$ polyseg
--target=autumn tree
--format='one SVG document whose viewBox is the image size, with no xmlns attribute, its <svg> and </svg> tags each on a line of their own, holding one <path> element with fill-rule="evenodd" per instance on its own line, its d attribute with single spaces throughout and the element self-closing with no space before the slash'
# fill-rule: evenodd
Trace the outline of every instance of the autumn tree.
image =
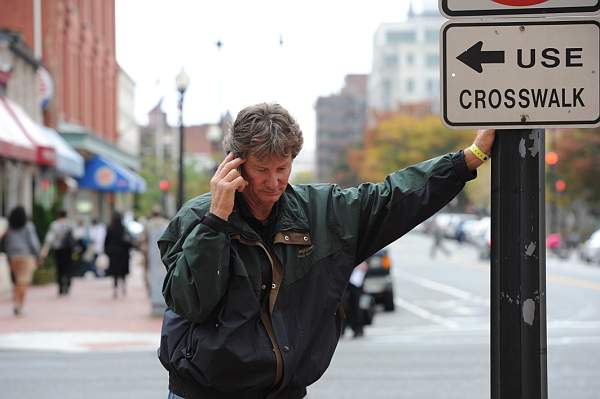
<svg viewBox="0 0 600 399">
<path fill-rule="evenodd" d="M 546 140 L 559 156 L 559 161 L 556 166 L 556 173 L 558 178 L 564 180 L 567 184 L 563 197 L 569 203 L 575 200 L 583 200 L 596 209 L 600 203 L 600 129 L 564 129 L 549 133 Z"/>
<path fill-rule="evenodd" d="M 442 123 L 438 115 L 430 115 L 422 117 L 416 117 L 400 114 L 392 114 L 378 121 L 374 127 L 366 133 L 364 147 L 359 151 L 349 152 L 348 161 L 362 181 L 382 181 L 385 176 L 391 172 L 440 155 L 466 148 L 471 144 L 476 134 L 473 130 L 454 130 L 446 128 Z M 477 207 L 489 208 L 489 169 L 483 171 L 484 178 L 468 185 L 467 192 L 460 197 L 464 207 L 468 202 L 474 202 Z"/>
</svg>

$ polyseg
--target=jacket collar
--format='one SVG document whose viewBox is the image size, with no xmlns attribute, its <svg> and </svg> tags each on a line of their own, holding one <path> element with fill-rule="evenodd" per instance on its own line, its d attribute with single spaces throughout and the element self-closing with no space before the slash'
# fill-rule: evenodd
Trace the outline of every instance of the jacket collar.
<svg viewBox="0 0 600 399">
<path fill-rule="evenodd" d="M 310 228 L 308 219 L 293 187 L 289 183 L 286 189 L 274 207 L 274 211 L 278 212 L 273 221 L 275 224 L 274 232 L 292 231 L 309 233 Z M 229 218 L 229 223 L 242 233 L 246 233 L 255 236 L 255 232 L 241 216 L 239 206 L 241 193 L 236 193 L 236 199 L 233 211 Z"/>
</svg>

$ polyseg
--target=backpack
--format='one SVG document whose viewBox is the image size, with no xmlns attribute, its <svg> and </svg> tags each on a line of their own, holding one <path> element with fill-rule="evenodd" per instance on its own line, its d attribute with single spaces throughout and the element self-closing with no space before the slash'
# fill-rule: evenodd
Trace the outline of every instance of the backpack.
<svg viewBox="0 0 600 399">
<path fill-rule="evenodd" d="M 57 249 L 73 249 L 76 244 L 75 238 L 74 238 L 72 229 L 68 228 L 61 240 L 59 245 Z"/>
</svg>

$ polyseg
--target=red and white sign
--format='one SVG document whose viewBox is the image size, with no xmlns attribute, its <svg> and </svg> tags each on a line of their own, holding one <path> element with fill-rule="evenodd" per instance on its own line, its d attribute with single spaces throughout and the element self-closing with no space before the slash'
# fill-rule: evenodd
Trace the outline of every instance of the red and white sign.
<svg viewBox="0 0 600 399">
<path fill-rule="evenodd" d="M 112 169 L 107 166 L 103 166 L 98 168 L 95 173 L 94 178 L 97 184 L 101 187 L 108 187 L 114 184 L 117 178 L 116 173 Z"/>
<path fill-rule="evenodd" d="M 578 15 L 588 15 L 600 12 L 600 0 L 479 0 L 475 1 L 471 0 L 439 0 L 439 7 L 441 12 L 448 18 L 462 17 L 473 17 L 507 15 L 511 16 L 520 15 L 545 14 Z"/>
</svg>

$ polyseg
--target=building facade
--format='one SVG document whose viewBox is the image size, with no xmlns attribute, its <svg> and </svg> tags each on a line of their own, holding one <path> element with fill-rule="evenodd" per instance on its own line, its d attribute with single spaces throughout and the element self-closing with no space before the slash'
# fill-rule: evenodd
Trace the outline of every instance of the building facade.
<svg viewBox="0 0 600 399">
<path fill-rule="evenodd" d="M 109 142 L 116 142 L 116 105 L 118 68 L 116 61 L 114 0 L 95 1 L 91 0 L 3 0 L 3 11 L 0 15 L 0 26 L 20 32 L 24 40 L 45 63 L 55 81 L 55 98 L 46 112 L 46 124 L 52 127 L 59 127 L 62 122 L 84 126 Z"/>
<path fill-rule="evenodd" d="M 428 102 L 433 110 L 439 110 L 440 79 L 439 74 L 439 30 L 444 21 L 439 12 L 427 9 L 422 14 L 415 14 L 411 8 L 405 21 L 398 23 L 387 23 L 380 25 L 374 36 L 373 45 L 373 63 L 368 85 L 368 107 L 375 112 L 394 111 L 405 104 Z"/>
<path fill-rule="evenodd" d="M 136 157 L 140 154 L 140 128 L 135 118 L 135 82 L 120 66 L 118 70 L 117 99 L 117 147 L 126 153 Z"/>
<path fill-rule="evenodd" d="M 362 143 L 366 121 L 366 97 L 367 75 L 347 75 L 345 79 L 345 85 L 339 94 L 318 98 L 316 105 L 316 175 L 318 182 L 335 182 L 336 169 L 344 160 L 347 150 L 351 147 Z"/>
<path fill-rule="evenodd" d="M 141 127 L 140 138 L 140 156 L 147 159 L 150 158 L 159 165 L 163 164 L 166 162 L 176 163 L 178 159 L 179 138 L 177 129 L 169 125 L 167 119 L 167 114 L 162 109 L 162 98 L 156 106 L 148 112 L 148 125 Z"/>
<path fill-rule="evenodd" d="M 118 203 L 131 204 L 131 200 L 121 201 L 121 197 L 141 192 L 145 189 L 144 181 L 131 170 L 138 170 L 140 165 L 137 154 L 124 151 L 118 148 L 117 119 L 117 93 L 118 71 L 115 53 L 115 0 L 3 0 L 3 9 L 0 15 L 0 26 L 18 32 L 28 46 L 32 48 L 36 59 L 41 61 L 52 77 L 53 95 L 45 104 L 43 114 L 45 124 L 57 130 L 85 159 L 85 172 L 74 184 L 77 193 L 74 199 L 65 205 L 70 211 L 86 217 L 97 217 L 108 220 L 113 209 L 127 211 L 116 207 Z"/>
</svg>

